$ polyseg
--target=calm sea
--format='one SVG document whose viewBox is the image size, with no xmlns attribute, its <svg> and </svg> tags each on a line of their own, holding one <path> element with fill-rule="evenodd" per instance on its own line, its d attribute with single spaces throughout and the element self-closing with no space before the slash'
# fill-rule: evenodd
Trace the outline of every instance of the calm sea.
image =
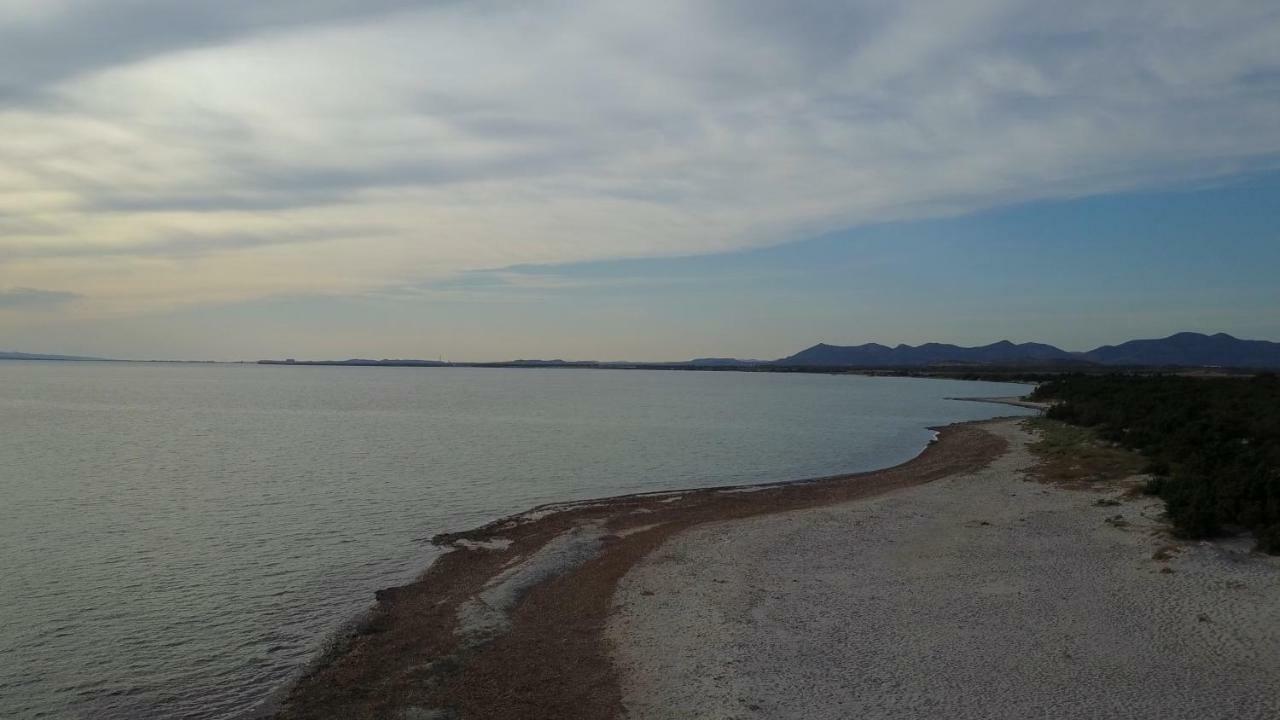
<svg viewBox="0 0 1280 720">
<path fill-rule="evenodd" d="M 950 400 L 946 397 L 1020 394 L 1026 387 L 989 383 L 812 375 L 653 371 L 298 367 L 0 361 L 0 718 L 235 718 L 244 716 L 289 678 L 339 626 L 369 606 L 375 589 L 412 580 L 436 555 L 423 539 L 445 529 L 461 529 L 544 502 L 682 487 L 795 479 L 893 465 L 916 455 L 932 437 L 927 426 L 1021 412 L 1013 408 Z"/>
</svg>

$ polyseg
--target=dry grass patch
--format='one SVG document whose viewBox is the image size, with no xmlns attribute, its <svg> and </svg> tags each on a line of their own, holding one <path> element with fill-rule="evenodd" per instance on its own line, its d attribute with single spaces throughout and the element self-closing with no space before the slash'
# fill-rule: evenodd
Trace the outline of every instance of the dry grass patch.
<svg viewBox="0 0 1280 720">
<path fill-rule="evenodd" d="M 1105 484 L 1129 478 L 1142 473 L 1146 463 L 1141 455 L 1100 439 L 1093 430 L 1043 418 L 1033 418 L 1026 421 L 1026 427 L 1039 438 L 1029 447 L 1039 461 L 1029 474 L 1036 480 L 1075 488 L 1103 489 Z"/>
</svg>

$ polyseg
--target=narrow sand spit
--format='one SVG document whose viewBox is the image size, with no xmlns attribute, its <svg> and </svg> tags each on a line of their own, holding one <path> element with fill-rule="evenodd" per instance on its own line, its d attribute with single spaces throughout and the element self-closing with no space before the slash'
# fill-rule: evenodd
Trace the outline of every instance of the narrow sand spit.
<svg viewBox="0 0 1280 720">
<path fill-rule="evenodd" d="M 1183 544 L 1170 551 L 1158 518 L 1161 503 L 1146 498 L 1098 507 L 1099 493 L 1061 489 L 1027 481 L 1021 472 L 1035 462 L 1027 450 L 1028 435 L 1015 420 L 985 426 L 1008 441 L 1010 450 L 988 466 L 870 499 L 695 526 L 666 540 L 621 578 L 606 631 L 620 676 L 626 718 L 649 719 L 823 718 L 1279 718 L 1280 714 L 1280 559 L 1251 554 L 1246 543 Z"/>
<path fill-rule="evenodd" d="M 467 531 L 437 535 L 432 541 L 448 549 L 418 580 L 405 586 L 380 590 L 370 615 L 290 687 L 273 715 L 281 720 L 321 718 L 422 720 L 428 718 L 551 720 L 608 720 L 622 713 L 622 692 L 604 633 L 618 581 L 638 562 L 672 536 L 701 524 L 848 502 L 983 468 L 1007 449 L 1007 442 L 984 429 L 985 423 L 963 423 L 939 429 L 937 440 L 911 461 L 885 470 L 756 487 L 729 487 L 646 494 L 544 506 Z"/>
</svg>

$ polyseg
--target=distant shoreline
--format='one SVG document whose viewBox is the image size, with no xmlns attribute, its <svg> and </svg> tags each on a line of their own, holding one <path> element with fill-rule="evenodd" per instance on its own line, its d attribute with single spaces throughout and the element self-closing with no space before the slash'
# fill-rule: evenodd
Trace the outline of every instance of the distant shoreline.
<svg viewBox="0 0 1280 720">
<path fill-rule="evenodd" d="M 805 372 L 906 372 L 1060 374 L 1068 372 L 1186 372 L 1237 374 L 1280 369 L 1280 343 L 1263 340 L 1245 340 L 1221 332 L 1211 336 L 1194 332 L 1179 332 L 1164 338 L 1132 340 L 1116 345 L 1103 345 L 1087 351 L 1067 351 L 1049 344 L 1033 342 L 1015 343 L 1004 340 L 980 346 L 966 347 L 948 343 L 927 342 L 917 346 L 901 344 L 892 347 L 874 342 L 848 346 L 819 343 L 799 352 L 775 360 L 704 356 L 682 361 L 582 360 L 519 358 L 514 360 L 447 363 L 441 354 L 438 359 L 349 357 L 345 359 L 266 359 L 232 362 L 271 365 L 316 365 L 410 367 L 525 367 L 650 369 L 726 369 Z M 105 358 L 61 354 L 0 351 L 0 358 L 110 361 Z"/>
<path fill-rule="evenodd" d="M 1171 374 L 1213 377 L 1251 376 L 1268 370 L 1262 369 L 1159 366 L 991 366 L 978 365 L 881 367 L 795 366 L 769 364 L 749 365 L 701 365 L 684 363 L 548 362 L 457 362 L 368 360 L 364 361 L 289 361 L 277 360 L 238 361 L 204 360 L 153 360 L 78 358 L 36 358 L 0 356 L 0 361 L 75 364 L 111 363 L 120 364 L 224 365 L 229 366 L 389 368 L 442 369 L 455 368 L 553 370 L 626 370 L 841 375 L 1022 383 L 1035 383 L 1068 374 L 1106 375 L 1115 374 Z"/>
</svg>

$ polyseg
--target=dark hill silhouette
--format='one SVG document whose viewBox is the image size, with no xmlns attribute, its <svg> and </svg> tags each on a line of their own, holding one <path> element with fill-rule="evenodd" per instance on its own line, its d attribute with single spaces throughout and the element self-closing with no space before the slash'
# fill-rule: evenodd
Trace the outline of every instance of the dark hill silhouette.
<svg viewBox="0 0 1280 720">
<path fill-rule="evenodd" d="M 786 358 L 777 361 L 778 365 L 820 367 L 829 366 L 898 367 L 922 366 L 945 363 L 954 364 L 1012 364 L 1080 362 L 1081 358 L 1073 354 L 1048 345 L 1037 343 L 1014 344 L 1007 340 L 979 347 L 963 347 L 949 344 L 927 343 L 919 346 L 901 345 L 892 348 L 875 343 L 847 347 L 819 344 Z"/>
<path fill-rule="evenodd" d="M 1153 340 L 1134 340 L 1118 345 L 1101 347 L 1084 354 L 1088 360 L 1108 365 L 1191 366 L 1210 366 L 1252 368 L 1280 368 L 1280 343 L 1239 339 L 1224 333 L 1212 335 L 1184 332 L 1166 338 Z"/>
<path fill-rule="evenodd" d="M 1119 345 L 1102 347 L 1086 352 L 1069 352 L 1047 344 L 1000 342 L 978 347 L 963 347 L 949 344 L 929 343 L 917 346 L 903 345 L 891 347 L 875 343 L 852 346 L 816 345 L 779 361 L 774 364 L 791 367 L 913 367 L 943 364 L 1019 365 L 1084 363 L 1121 366 L 1178 367 L 1280 368 L 1280 343 L 1255 340 L 1242 340 L 1223 333 L 1213 335 L 1185 332 L 1160 339 L 1133 340 Z"/>
</svg>

